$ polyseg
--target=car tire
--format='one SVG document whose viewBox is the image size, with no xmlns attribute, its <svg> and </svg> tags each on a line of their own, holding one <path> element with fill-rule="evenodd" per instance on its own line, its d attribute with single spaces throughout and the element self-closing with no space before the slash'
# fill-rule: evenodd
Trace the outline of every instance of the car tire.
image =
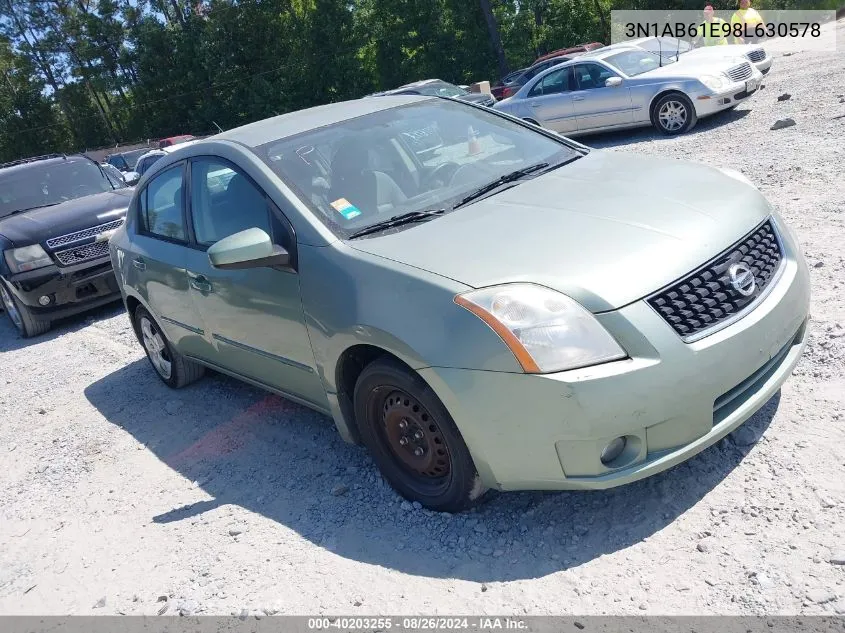
<svg viewBox="0 0 845 633">
<path fill-rule="evenodd" d="M 428 509 L 445 512 L 458 512 L 471 507 L 484 491 L 481 481 L 464 440 L 447 410 L 430 387 L 416 374 L 394 359 L 385 356 L 374 361 L 365 367 L 357 380 L 354 392 L 354 410 L 361 437 L 386 480 L 406 499 L 418 502 Z"/>
<path fill-rule="evenodd" d="M 29 308 L 18 299 L 9 287 L 5 280 L 0 279 L 0 300 L 2 300 L 2 305 L 12 323 L 22 337 L 28 338 L 40 335 L 48 331 L 51 326 L 51 321 L 35 320 Z"/>
<path fill-rule="evenodd" d="M 160 379 L 171 388 L 178 389 L 194 382 L 203 376 L 205 372 L 204 366 L 189 359 L 176 350 L 156 321 L 149 312 L 142 306 L 138 306 L 135 311 L 134 318 L 136 332 L 150 362 Z"/>
<path fill-rule="evenodd" d="M 696 124 L 697 118 L 693 104 L 687 96 L 678 92 L 672 92 L 664 95 L 657 99 L 652 107 L 651 118 L 653 125 L 662 133 L 668 135 L 677 135 L 690 131 Z"/>
</svg>

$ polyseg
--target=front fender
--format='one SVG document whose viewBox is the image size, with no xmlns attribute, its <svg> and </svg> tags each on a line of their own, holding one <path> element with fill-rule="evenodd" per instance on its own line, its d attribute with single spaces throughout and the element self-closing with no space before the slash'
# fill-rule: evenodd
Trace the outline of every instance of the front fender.
<svg viewBox="0 0 845 633">
<path fill-rule="evenodd" d="M 435 366 L 517 372 L 522 371 L 513 355 L 499 337 L 482 321 L 454 302 L 454 296 L 471 288 L 464 284 L 423 270 L 354 249 L 341 242 L 325 247 L 302 246 L 299 253 L 302 299 L 305 317 L 319 374 L 328 393 L 337 393 L 336 369 L 344 352 L 354 345 L 369 345 L 389 352 L 414 369 Z"/>
</svg>

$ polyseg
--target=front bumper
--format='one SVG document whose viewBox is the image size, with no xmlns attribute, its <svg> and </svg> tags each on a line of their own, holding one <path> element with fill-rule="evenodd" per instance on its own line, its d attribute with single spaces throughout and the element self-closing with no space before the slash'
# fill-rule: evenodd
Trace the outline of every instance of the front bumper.
<svg viewBox="0 0 845 633">
<path fill-rule="evenodd" d="M 698 341 L 687 344 L 643 300 L 597 317 L 627 350 L 631 358 L 583 369 L 544 375 L 532 375 L 433 367 L 419 370 L 450 411 L 468 445 L 485 485 L 504 490 L 531 489 L 602 489 L 629 483 L 656 473 L 688 459 L 730 433 L 762 407 L 788 378 L 805 346 L 810 292 L 808 270 L 798 250 L 783 234 L 785 250 L 784 270 L 769 294 L 744 318 Z M 614 438 L 626 436 L 627 448 L 608 468 L 599 459 L 602 448 Z"/>
<path fill-rule="evenodd" d="M 120 293 L 113 271 L 110 258 L 106 256 L 74 266 L 66 267 L 51 266 L 11 276 L 9 280 L 12 291 L 22 303 L 28 307 L 33 318 L 39 321 L 49 321 L 73 315 L 99 306 L 120 299 Z M 38 300 L 46 295 L 51 300 L 45 307 Z"/>
<path fill-rule="evenodd" d="M 773 61 L 773 57 L 769 56 L 758 62 L 751 62 L 753 66 L 757 68 L 763 75 L 767 74 L 771 68 Z"/>
<path fill-rule="evenodd" d="M 697 96 L 694 101 L 697 117 L 702 118 L 733 107 L 746 100 L 754 94 L 760 89 L 762 79 L 762 75 L 754 75 L 748 80 L 757 83 L 756 87 L 751 86 L 745 81 L 732 83 L 728 87 L 717 93 Z"/>
</svg>

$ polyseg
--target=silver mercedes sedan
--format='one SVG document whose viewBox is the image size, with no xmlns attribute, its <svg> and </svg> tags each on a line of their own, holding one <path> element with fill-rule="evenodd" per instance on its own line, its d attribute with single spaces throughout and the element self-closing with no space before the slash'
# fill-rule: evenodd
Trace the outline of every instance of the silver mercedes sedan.
<svg viewBox="0 0 845 633">
<path fill-rule="evenodd" d="M 735 107 L 750 97 L 761 85 L 762 74 L 746 58 L 712 58 L 668 59 L 636 47 L 614 46 L 588 53 L 574 60 L 553 67 L 526 83 L 515 95 L 496 104 L 496 109 L 549 129 L 572 136 L 616 129 L 653 125 L 661 132 L 672 135 L 689 131 L 700 118 Z"/>
</svg>

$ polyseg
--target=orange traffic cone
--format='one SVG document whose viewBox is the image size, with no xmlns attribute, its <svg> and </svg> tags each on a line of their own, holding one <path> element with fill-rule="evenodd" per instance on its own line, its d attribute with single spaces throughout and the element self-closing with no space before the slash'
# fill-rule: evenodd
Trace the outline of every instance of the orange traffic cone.
<svg viewBox="0 0 845 633">
<path fill-rule="evenodd" d="M 478 139 L 478 135 L 475 129 L 471 125 L 468 130 L 468 155 L 475 155 L 481 153 L 482 149 Z"/>
</svg>

